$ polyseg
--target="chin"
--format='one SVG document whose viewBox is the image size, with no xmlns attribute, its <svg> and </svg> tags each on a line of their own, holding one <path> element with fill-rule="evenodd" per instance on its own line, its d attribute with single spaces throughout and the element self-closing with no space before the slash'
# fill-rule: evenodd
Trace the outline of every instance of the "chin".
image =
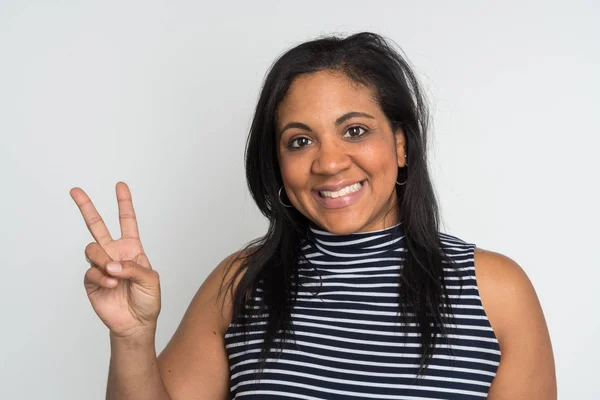
<svg viewBox="0 0 600 400">
<path fill-rule="evenodd" d="M 316 223 L 323 229 L 335 235 L 346 235 L 358 232 L 365 226 L 365 222 L 352 220 L 341 215 L 336 218 L 325 218 Z"/>
</svg>

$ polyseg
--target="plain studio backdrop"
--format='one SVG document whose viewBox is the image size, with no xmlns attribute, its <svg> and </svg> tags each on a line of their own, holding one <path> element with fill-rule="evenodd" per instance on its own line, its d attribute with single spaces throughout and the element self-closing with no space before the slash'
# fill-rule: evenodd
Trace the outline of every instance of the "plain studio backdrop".
<svg viewBox="0 0 600 400">
<path fill-rule="evenodd" d="M 289 47 L 321 35 L 372 30 L 392 39 L 404 50 L 427 91 L 433 115 L 430 167 L 443 211 L 443 230 L 481 247 L 506 254 L 522 266 L 534 284 L 546 315 L 555 353 L 560 399 L 600 399 L 598 380 L 600 305 L 598 150 L 600 91 L 600 4 L 595 1 L 409 1 L 200 2 L 132 1 L 42 2 L 3 0 L 0 5 L 0 223 L 1 268 L 0 399 L 103 399 L 109 358 L 109 333 L 90 307 L 82 283 L 85 270 L 84 248 L 92 239 L 68 191 L 77 185 L 88 192 L 115 237 L 119 234 L 115 184 L 121 179 L 130 185 L 140 224 L 141 237 L 154 267 L 161 273 L 163 304 L 157 336 L 157 351 L 161 350 L 174 332 L 195 291 L 220 260 L 266 230 L 267 225 L 250 198 L 245 181 L 243 157 L 245 140 L 263 77 L 274 59 Z"/>
</svg>

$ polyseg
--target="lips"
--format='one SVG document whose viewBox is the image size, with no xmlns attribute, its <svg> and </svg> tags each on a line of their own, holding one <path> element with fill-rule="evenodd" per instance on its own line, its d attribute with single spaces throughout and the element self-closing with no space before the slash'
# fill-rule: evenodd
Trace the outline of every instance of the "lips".
<svg viewBox="0 0 600 400">
<path fill-rule="evenodd" d="M 314 188 L 314 190 L 318 192 L 325 191 L 335 192 L 338 191 L 343 188 L 350 186 L 357 183 L 364 183 L 365 180 L 343 180 L 345 181 L 341 181 L 334 184 L 328 184 L 324 185 Z"/>
<path fill-rule="evenodd" d="M 331 185 L 324 185 L 319 187 L 312 191 L 313 197 L 323 208 L 330 209 L 340 209 L 354 204 L 360 200 L 368 184 L 368 180 L 362 181 L 346 181 Z M 363 183 L 359 190 L 352 192 L 350 192 L 335 198 L 329 197 L 323 197 L 320 193 L 320 191 L 328 191 L 330 192 L 339 190 L 356 183 Z"/>
<path fill-rule="evenodd" d="M 320 191 L 319 193 L 322 197 L 331 198 L 335 198 L 347 195 L 351 193 L 359 191 L 362 187 L 362 184 L 360 182 L 347 186 L 343 188 L 338 191 Z"/>
</svg>

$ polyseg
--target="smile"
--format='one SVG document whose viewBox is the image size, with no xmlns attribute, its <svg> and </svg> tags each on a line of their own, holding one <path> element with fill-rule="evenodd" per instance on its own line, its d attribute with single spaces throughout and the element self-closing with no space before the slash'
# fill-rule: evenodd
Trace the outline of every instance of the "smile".
<svg viewBox="0 0 600 400">
<path fill-rule="evenodd" d="M 363 187 L 362 182 L 357 182 L 357 183 L 347 186 L 339 190 L 334 192 L 332 191 L 319 191 L 319 195 L 322 197 L 329 198 L 336 198 L 344 196 L 350 193 L 353 193 L 358 191 Z"/>
<path fill-rule="evenodd" d="M 326 209 L 341 209 L 352 205 L 358 202 L 362 198 L 365 188 L 368 184 L 368 180 L 364 180 L 343 187 L 336 191 L 324 190 L 312 190 L 313 197 L 320 205 L 322 207 Z"/>
</svg>

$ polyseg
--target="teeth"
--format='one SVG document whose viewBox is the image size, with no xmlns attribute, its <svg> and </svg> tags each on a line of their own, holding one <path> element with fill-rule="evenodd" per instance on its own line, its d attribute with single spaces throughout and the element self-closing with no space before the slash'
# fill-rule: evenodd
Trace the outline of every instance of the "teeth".
<svg viewBox="0 0 600 400">
<path fill-rule="evenodd" d="M 357 191 L 361 189 L 362 188 L 362 184 L 363 183 L 360 182 L 353 184 L 343 188 L 338 191 L 334 192 L 328 191 L 321 191 L 319 192 L 322 197 L 335 198 L 337 198 Z"/>
</svg>

